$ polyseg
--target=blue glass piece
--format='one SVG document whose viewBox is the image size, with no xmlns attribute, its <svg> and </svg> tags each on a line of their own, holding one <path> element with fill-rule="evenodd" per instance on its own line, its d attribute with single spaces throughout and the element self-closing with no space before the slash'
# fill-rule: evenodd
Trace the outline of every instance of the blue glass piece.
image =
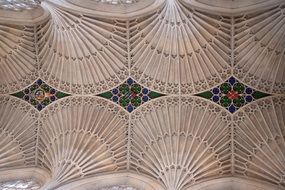
<svg viewBox="0 0 285 190">
<path fill-rule="evenodd" d="M 147 96 L 143 96 L 142 99 L 145 103 L 146 102 L 149 100 L 149 97 Z"/>
<path fill-rule="evenodd" d="M 50 100 L 53 101 L 57 100 L 56 99 L 55 96 L 50 96 Z"/>
<path fill-rule="evenodd" d="M 132 80 L 134 79 L 129 78 L 127 81 L 128 85 L 132 85 L 134 81 Z"/>
<path fill-rule="evenodd" d="M 39 105 L 38 103 L 37 108 L 40 112 L 43 108 L 44 107 L 40 104 Z"/>
<path fill-rule="evenodd" d="M 24 90 L 25 95 L 26 94 L 29 94 L 30 92 L 30 90 L 28 88 Z"/>
<path fill-rule="evenodd" d="M 151 90 L 137 83 L 134 79 L 130 78 L 129 77 L 126 81 L 113 89 L 98 95 L 98 96 L 103 97 L 112 101 L 118 104 L 128 111 L 129 112 L 131 112 L 144 103 L 152 99 L 158 98 L 159 97 L 164 95 L 162 94 L 151 91 Z"/>
<path fill-rule="evenodd" d="M 39 79 L 35 81 L 35 82 L 25 89 L 24 89 L 21 91 L 11 95 L 15 96 L 24 100 L 31 104 L 33 106 L 40 111 L 43 109 L 52 102 L 64 97 L 69 96 L 69 95 L 62 92 L 58 91 L 47 84 L 43 81 L 44 80 Z"/>
<path fill-rule="evenodd" d="M 55 94 L 56 92 L 56 90 L 52 88 L 50 91 L 51 94 Z"/>
<path fill-rule="evenodd" d="M 245 91 L 247 94 L 252 94 L 253 90 L 249 87 L 247 87 Z"/>
<path fill-rule="evenodd" d="M 24 98 L 24 100 L 29 101 L 30 97 L 27 95 L 25 95 Z"/>
<path fill-rule="evenodd" d="M 211 91 L 215 94 L 219 94 L 220 93 L 220 89 L 217 87 L 215 88 Z"/>
<path fill-rule="evenodd" d="M 236 83 L 236 79 L 234 77 L 230 77 L 228 81 L 232 86 Z"/>
<path fill-rule="evenodd" d="M 38 79 L 36 83 L 39 85 L 40 85 L 44 82 L 40 79 Z"/>
<path fill-rule="evenodd" d="M 229 78 L 223 83 L 205 92 L 202 92 L 195 95 L 210 100 L 218 104 L 227 109 L 230 113 L 234 113 L 235 112 L 241 107 L 260 98 L 267 96 L 271 96 L 270 95 L 256 90 L 250 87 L 249 87 L 241 82 L 233 76 Z"/>
<path fill-rule="evenodd" d="M 119 98 L 118 96 L 113 96 L 112 99 L 114 102 L 118 102 Z"/>
<path fill-rule="evenodd" d="M 127 110 L 130 112 L 132 112 L 134 109 L 132 105 L 128 105 Z"/>
<path fill-rule="evenodd" d="M 246 102 L 250 102 L 253 101 L 253 97 L 251 95 L 247 95 L 245 98 Z"/>
<path fill-rule="evenodd" d="M 143 88 L 142 93 L 144 94 L 148 94 L 149 90 L 147 88 Z"/>
<path fill-rule="evenodd" d="M 234 113 L 236 110 L 235 106 L 233 104 L 231 105 L 230 106 L 228 109 L 231 113 Z"/>
<path fill-rule="evenodd" d="M 219 96 L 213 96 L 212 99 L 214 102 L 219 102 L 220 98 Z"/>
<path fill-rule="evenodd" d="M 116 88 L 115 87 L 112 91 L 113 94 L 118 94 L 119 90 Z"/>
</svg>

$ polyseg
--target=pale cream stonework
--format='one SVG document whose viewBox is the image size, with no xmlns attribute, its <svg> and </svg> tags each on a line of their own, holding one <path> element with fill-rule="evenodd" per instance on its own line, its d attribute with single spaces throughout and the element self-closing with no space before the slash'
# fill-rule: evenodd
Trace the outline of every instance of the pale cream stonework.
<svg viewBox="0 0 285 190">
<path fill-rule="evenodd" d="M 45 0 L 31 10 L 23 5 L 21 10 L 0 9 L 0 189 L 8 183 L 16 185 L 19 180 L 32 179 L 39 185 L 41 190 L 130 190 L 285 190 L 285 4 L 284 0 L 148 0 L 127 1 L 77 0 Z M 246 85 L 271 95 L 248 104 L 232 114 L 222 107 L 208 100 L 194 95 L 209 90 L 227 80 L 232 75 Z M 145 103 L 130 113 L 115 103 L 95 95 L 105 92 L 121 84 L 130 77 L 150 89 L 167 95 Z M 39 78 L 43 79 L 48 85 L 71 95 L 54 102 L 40 112 L 27 102 L 10 95 L 26 88 Z M 0 0 L 0 6 L 12 3 Z"/>
</svg>

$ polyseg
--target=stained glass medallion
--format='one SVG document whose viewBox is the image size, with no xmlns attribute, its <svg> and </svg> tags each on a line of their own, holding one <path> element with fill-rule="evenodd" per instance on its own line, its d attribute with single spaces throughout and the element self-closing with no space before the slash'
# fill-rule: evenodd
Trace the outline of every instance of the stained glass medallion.
<svg viewBox="0 0 285 190">
<path fill-rule="evenodd" d="M 104 93 L 98 95 L 98 96 L 103 97 L 112 101 L 118 104 L 124 108 L 129 112 L 131 112 L 139 106 L 148 101 L 155 98 L 160 97 L 165 95 L 153 91 L 136 83 L 132 78 L 130 78 L 122 84 L 115 88 L 111 90 Z"/>
<path fill-rule="evenodd" d="M 241 107 L 253 101 L 270 95 L 270 94 L 265 93 L 258 91 L 243 84 L 233 77 L 230 77 L 227 81 L 220 85 L 208 91 L 197 94 L 196 95 L 210 100 L 226 108 L 229 112 L 233 113 L 239 109 Z"/>
<path fill-rule="evenodd" d="M 70 95 L 57 90 L 53 88 L 48 85 L 43 81 L 40 79 L 37 80 L 37 81 L 32 84 L 32 85 L 21 91 L 10 95 L 20 98 L 30 103 L 31 104 L 40 111 L 45 107 L 51 103 L 59 99 Z"/>
</svg>

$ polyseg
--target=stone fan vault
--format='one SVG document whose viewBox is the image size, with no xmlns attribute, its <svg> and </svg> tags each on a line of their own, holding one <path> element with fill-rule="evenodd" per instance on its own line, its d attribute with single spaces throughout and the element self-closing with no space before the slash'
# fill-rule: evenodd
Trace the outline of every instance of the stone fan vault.
<svg viewBox="0 0 285 190">
<path fill-rule="evenodd" d="M 210 0 L 91 0 L 81 1 L 77 0 L 13 1 L 0 1 L 0 189 L 16 184 L 28 183 L 29 188 L 48 190 L 130 189 L 143 190 L 205 190 L 232 189 L 285 190 L 285 0 L 270 0 L 241 1 L 219 0 L 214 6 Z"/>
</svg>

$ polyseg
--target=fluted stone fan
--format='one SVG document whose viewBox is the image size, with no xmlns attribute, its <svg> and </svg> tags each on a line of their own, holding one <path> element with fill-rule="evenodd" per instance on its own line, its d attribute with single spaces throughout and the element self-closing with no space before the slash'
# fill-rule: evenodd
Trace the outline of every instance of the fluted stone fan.
<svg viewBox="0 0 285 190">
<path fill-rule="evenodd" d="M 285 190 L 285 0 L 254 0 L 248 1 L 214 0 L 46 0 L 41 2 L 29 0 L 0 0 L 0 189 L 83 190 L 219 190 L 223 189 L 272 190 Z"/>
</svg>

